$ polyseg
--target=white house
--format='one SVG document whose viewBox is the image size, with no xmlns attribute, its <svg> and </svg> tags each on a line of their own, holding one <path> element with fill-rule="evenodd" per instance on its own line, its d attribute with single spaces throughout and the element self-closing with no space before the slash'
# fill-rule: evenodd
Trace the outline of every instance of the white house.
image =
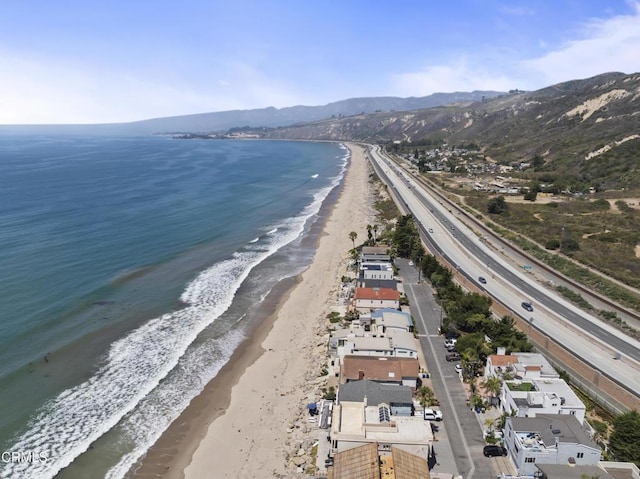
<svg viewBox="0 0 640 479">
<path fill-rule="evenodd" d="M 547 360 L 544 356 L 538 353 L 529 353 L 515 352 L 509 355 L 505 354 L 505 348 L 498 348 L 498 353 L 488 356 L 485 369 L 485 377 L 495 376 L 503 378 L 507 375 L 514 379 L 536 379 L 559 378 L 559 374 Z"/>
<path fill-rule="evenodd" d="M 535 464 L 562 464 L 585 465 L 597 465 L 601 457 L 601 450 L 574 416 L 568 415 L 539 415 L 534 418 L 507 417 L 504 432 L 505 446 L 515 465 L 520 475 L 533 475 L 538 469 Z"/>
<path fill-rule="evenodd" d="M 585 421 L 586 407 L 564 380 L 556 378 L 554 379 L 536 379 L 525 381 L 504 381 L 502 387 L 501 402 L 504 412 L 509 415 L 514 414 L 518 417 L 535 417 L 541 414 L 553 414 L 574 416 L 581 425 Z"/>
<path fill-rule="evenodd" d="M 396 331 L 413 332 L 413 323 L 411 319 L 411 315 L 405 312 L 396 310 L 396 309 L 385 308 L 377 310 L 371 313 L 372 323 L 373 329 L 381 333 Z"/>
<path fill-rule="evenodd" d="M 417 358 L 417 348 L 416 341 L 412 333 L 400 331 L 395 331 L 380 335 L 372 333 L 357 333 L 352 332 L 346 335 L 338 334 L 336 338 L 337 342 L 336 349 L 337 356 L 341 358 L 347 355 L 366 356 L 398 357 L 407 358 Z"/>
<path fill-rule="evenodd" d="M 394 280 L 394 275 L 392 263 L 386 262 L 365 262 L 361 263 L 359 275 L 360 279 L 369 280 L 373 279 L 380 280 Z"/>
</svg>

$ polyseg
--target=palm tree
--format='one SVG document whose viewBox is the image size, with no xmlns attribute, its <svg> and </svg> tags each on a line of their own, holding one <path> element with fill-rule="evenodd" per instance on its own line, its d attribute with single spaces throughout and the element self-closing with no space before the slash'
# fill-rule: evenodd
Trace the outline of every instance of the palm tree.
<svg viewBox="0 0 640 479">
<path fill-rule="evenodd" d="M 491 394 L 492 398 L 497 398 L 502 388 L 502 381 L 499 377 L 491 376 L 486 379 L 482 384 L 482 386 L 485 390 L 487 392 Z"/>
<path fill-rule="evenodd" d="M 355 231 L 351 231 L 349 234 L 349 237 L 352 241 L 353 245 L 353 249 L 355 249 L 355 240 L 357 237 L 358 236 L 356 232 Z"/>
<path fill-rule="evenodd" d="M 423 386 L 416 391 L 416 395 L 420 405 L 424 408 L 425 407 L 431 405 L 435 397 L 433 391 L 428 386 Z"/>
<path fill-rule="evenodd" d="M 491 418 L 487 418 L 485 421 L 485 423 L 487 427 L 487 436 L 491 435 L 493 433 L 493 429 L 496 424 L 496 419 Z"/>
</svg>

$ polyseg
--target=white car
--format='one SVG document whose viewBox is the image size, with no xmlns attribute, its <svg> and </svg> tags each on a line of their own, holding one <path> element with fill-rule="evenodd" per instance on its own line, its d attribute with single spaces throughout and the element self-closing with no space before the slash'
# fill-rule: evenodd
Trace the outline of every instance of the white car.
<svg viewBox="0 0 640 479">
<path fill-rule="evenodd" d="M 446 349 L 452 348 L 454 347 L 457 341 L 457 339 L 451 338 L 444 340 L 444 345 Z"/>
<path fill-rule="evenodd" d="M 456 364 L 455 367 L 455 369 L 456 373 L 460 374 L 462 371 L 462 366 L 460 364 Z"/>
<path fill-rule="evenodd" d="M 408 263 L 409 266 L 414 266 L 414 262 L 410 260 Z"/>
<path fill-rule="evenodd" d="M 441 421 L 443 420 L 443 416 L 441 411 L 428 408 L 424 408 L 424 420 L 430 420 Z"/>
</svg>

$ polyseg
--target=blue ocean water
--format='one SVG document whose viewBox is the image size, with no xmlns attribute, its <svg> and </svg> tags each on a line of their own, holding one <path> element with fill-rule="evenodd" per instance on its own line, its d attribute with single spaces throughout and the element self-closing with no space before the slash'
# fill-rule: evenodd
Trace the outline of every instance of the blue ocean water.
<svg viewBox="0 0 640 479">
<path fill-rule="evenodd" d="M 247 334 L 252 313 L 278 281 L 299 273 L 310 261 L 314 247 L 304 244 L 326 198 L 341 181 L 347 159 L 346 150 L 338 144 L 320 143 L 212 140 L 176 140 L 164 137 L 3 136 L 0 131 L 0 378 L 0 451 L 30 453 L 39 460 L 0 463 L 0 477 L 105 477 L 121 478 L 188 403 L 219 370 Z"/>
</svg>

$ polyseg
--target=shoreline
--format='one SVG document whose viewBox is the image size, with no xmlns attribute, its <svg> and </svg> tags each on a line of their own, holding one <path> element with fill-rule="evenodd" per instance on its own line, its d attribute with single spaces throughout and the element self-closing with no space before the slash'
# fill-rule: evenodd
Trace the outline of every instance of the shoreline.
<svg viewBox="0 0 640 479">
<path fill-rule="evenodd" d="M 319 372 L 326 358 L 326 314 L 334 309 L 340 276 L 345 270 L 351 245 L 348 233 L 353 230 L 362 238 L 366 238 L 365 226 L 371 214 L 369 203 L 368 168 L 361 146 L 345 144 L 352 154 L 337 200 L 330 206 L 318 237 L 313 261 L 304 272 L 277 285 L 261 307 L 265 316 L 215 377 L 151 447 L 141 462 L 127 477 L 179 479 L 203 477 L 216 470 L 216 477 L 257 477 L 271 474 L 287 475 L 287 459 L 294 450 L 290 427 L 306 412 L 304 408 L 308 400 L 319 400 L 319 383 L 324 381 Z"/>
</svg>

